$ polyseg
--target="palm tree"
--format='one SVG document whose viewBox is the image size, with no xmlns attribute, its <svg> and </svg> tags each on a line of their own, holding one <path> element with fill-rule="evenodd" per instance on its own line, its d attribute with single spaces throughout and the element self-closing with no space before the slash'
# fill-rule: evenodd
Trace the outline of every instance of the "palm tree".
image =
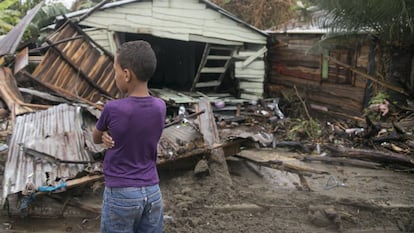
<svg viewBox="0 0 414 233">
<path fill-rule="evenodd" d="M 334 32 L 346 31 L 349 32 L 365 32 L 373 36 L 379 40 L 382 45 L 391 45 L 397 47 L 410 47 L 414 45 L 414 1 L 410 0 L 346 0 L 310 0 L 326 13 L 323 16 L 322 25 L 329 28 Z"/>
</svg>

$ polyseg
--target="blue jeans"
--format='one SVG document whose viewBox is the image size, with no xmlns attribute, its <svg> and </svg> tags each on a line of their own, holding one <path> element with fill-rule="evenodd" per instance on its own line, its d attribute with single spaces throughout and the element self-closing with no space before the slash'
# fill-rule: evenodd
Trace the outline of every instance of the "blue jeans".
<svg viewBox="0 0 414 233">
<path fill-rule="evenodd" d="M 101 233 L 161 233 L 163 225 L 163 212 L 162 197 L 159 185 L 153 185 L 155 186 L 139 187 L 113 188 L 105 187 L 103 198 L 103 203 L 101 217 Z"/>
</svg>

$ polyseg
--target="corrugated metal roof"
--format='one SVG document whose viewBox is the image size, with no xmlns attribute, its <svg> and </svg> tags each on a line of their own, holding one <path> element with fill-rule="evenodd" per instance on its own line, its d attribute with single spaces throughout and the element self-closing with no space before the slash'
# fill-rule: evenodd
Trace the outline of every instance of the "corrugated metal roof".
<svg viewBox="0 0 414 233">
<path fill-rule="evenodd" d="M 64 179 L 73 178 L 87 167 L 89 162 L 93 162 L 92 152 L 98 148 L 93 148 L 89 149 L 86 145 L 90 144 L 91 138 L 91 133 L 87 131 L 93 127 L 96 118 L 79 106 L 75 106 L 62 104 L 43 111 L 32 113 L 17 117 L 12 137 L 9 146 L 8 156 L 5 167 L 3 185 L 3 200 L 10 194 L 22 191 L 28 181 L 34 183 L 36 187 L 46 185 L 46 172 L 48 172 L 52 179 L 59 177 Z M 28 179 L 32 173 L 32 178 Z"/>
<path fill-rule="evenodd" d="M 14 54 L 21 39 L 27 27 L 40 9 L 43 3 L 40 3 L 37 5 L 27 13 L 27 14 L 5 37 L 0 40 L 0 56 L 1 56 L 9 54 Z"/>
<path fill-rule="evenodd" d="M 92 102 L 101 101 L 104 95 L 110 98 L 115 98 L 120 97 L 120 93 L 114 81 L 113 59 L 111 54 L 102 49 L 98 48 L 87 35 L 71 22 L 68 21 L 60 30 L 50 36 L 49 44 L 53 44 L 65 39 L 82 36 L 82 38 L 65 42 L 53 46 L 48 50 L 40 64 L 36 68 L 32 75 L 39 80 L 53 85 L 56 87 L 69 91 L 72 95 L 81 97 Z"/>
</svg>

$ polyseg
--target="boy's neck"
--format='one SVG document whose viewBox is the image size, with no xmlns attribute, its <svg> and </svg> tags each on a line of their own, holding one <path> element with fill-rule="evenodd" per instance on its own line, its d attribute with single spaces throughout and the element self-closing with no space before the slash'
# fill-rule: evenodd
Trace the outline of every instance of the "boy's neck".
<svg viewBox="0 0 414 233">
<path fill-rule="evenodd" d="M 128 96 L 142 97 L 146 97 L 149 96 L 149 92 L 147 84 L 147 82 L 141 82 L 137 83 L 131 83 L 130 88 L 128 88 L 127 95 Z"/>
</svg>

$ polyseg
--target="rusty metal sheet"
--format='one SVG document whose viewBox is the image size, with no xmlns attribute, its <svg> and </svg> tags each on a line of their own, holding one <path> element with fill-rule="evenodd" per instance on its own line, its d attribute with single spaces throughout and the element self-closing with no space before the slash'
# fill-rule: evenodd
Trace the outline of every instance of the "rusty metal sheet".
<svg viewBox="0 0 414 233">
<path fill-rule="evenodd" d="M 50 181 L 54 178 L 68 179 L 73 178 L 80 172 L 85 170 L 94 160 L 92 154 L 98 149 L 85 147 L 87 141 L 91 141 L 91 135 L 88 129 L 92 128 L 96 119 L 85 111 L 82 107 L 62 104 L 43 111 L 24 115 L 17 117 L 11 140 L 9 146 L 8 156 L 5 166 L 3 186 L 3 202 L 9 194 L 11 194 L 23 191 L 27 182 L 33 183 L 36 187 L 47 185 L 46 171 L 50 176 Z"/>
<path fill-rule="evenodd" d="M 120 97 L 120 93 L 114 82 L 113 58 L 104 51 L 97 47 L 86 34 L 81 31 L 76 25 L 68 21 L 65 25 L 56 32 L 49 36 L 49 43 L 51 47 L 47 52 L 40 63 L 36 68 L 32 75 L 41 82 L 45 82 L 59 88 L 66 90 L 75 96 L 81 97 L 92 102 L 102 101 L 109 98 L 116 98 Z M 82 36 L 82 38 L 53 45 L 55 43 L 70 38 L 77 37 Z"/>
<path fill-rule="evenodd" d="M 27 27 L 33 19 L 40 9 L 43 3 L 43 2 L 37 5 L 27 13 L 27 15 L 8 33 L 7 34 L 4 38 L 0 40 L 0 56 L 6 55 L 9 54 L 14 54 L 26 29 Z"/>
</svg>

